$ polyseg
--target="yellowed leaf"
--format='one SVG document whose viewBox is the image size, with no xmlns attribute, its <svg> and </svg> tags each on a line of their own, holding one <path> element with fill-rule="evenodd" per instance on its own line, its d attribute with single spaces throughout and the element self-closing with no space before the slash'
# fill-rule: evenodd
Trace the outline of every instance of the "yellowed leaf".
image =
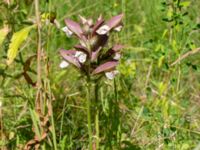
<svg viewBox="0 0 200 150">
<path fill-rule="evenodd" d="M 13 34 L 9 47 L 9 49 L 7 53 L 7 64 L 9 65 L 13 62 L 16 57 L 18 53 L 18 51 L 21 45 L 27 38 L 29 33 L 33 27 L 36 27 L 33 25 L 31 26 L 29 26 L 24 28 L 17 32 Z"/>
</svg>

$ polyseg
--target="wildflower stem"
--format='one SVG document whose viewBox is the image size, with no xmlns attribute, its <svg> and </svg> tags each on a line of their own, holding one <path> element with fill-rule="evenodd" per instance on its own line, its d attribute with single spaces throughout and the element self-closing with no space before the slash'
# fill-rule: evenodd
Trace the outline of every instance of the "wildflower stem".
<svg viewBox="0 0 200 150">
<path fill-rule="evenodd" d="M 99 148 L 99 109 L 97 108 L 95 116 L 95 121 L 96 135 L 96 150 L 100 149 Z"/>
<path fill-rule="evenodd" d="M 90 96 L 91 92 L 90 93 L 91 89 L 91 84 L 92 83 L 88 82 L 87 89 L 87 114 L 88 128 L 89 142 L 89 150 L 92 150 L 92 135 L 91 120 L 91 100 Z"/>
<path fill-rule="evenodd" d="M 119 103 L 118 98 L 117 86 L 116 79 L 114 79 L 114 93 L 115 97 L 114 108 L 114 115 L 116 126 L 116 132 L 115 130 L 116 134 L 116 141 L 119 148 L 120 146 L 121 134 L 121 130 L 120 132 L 121 128 L 120 115 L 118 103 Z"/>
<path fill-rule="evenodd" d="M 95 123 L 96 137 L 96 150 L 100 149 L 99 148 L 99 111 L 98 98 L 98 94 L 99 86 L 97 82 L 95 85 L 95 100 L 96 104 L 95 119 Z"/>
</svg>

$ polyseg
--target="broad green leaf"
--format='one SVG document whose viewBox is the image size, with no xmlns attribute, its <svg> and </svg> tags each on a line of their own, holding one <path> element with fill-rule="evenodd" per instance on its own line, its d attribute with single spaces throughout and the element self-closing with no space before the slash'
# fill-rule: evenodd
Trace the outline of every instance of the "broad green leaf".
<svg viewBox="0 0 200 150">
<path fill-rule="evenodd" d="M 3 27 L 5 28 L 0 29 L 0 47 L 1 45 L 9 32 L 9 30 L 8 26 Z"/>
<path fill-rule="evenodd" d="M 9 47 L 9 49 L 7 53 L 7 64 L 9 65 L 13 62 L 16 57 L 18 53 L 18 51 L 22 43 L 27 39 L 28 35 L 31 30 L 31 29 L 35 27 L 34 25 L 30 26 L 24 28 L 17 32 L 13 34 Z"/>
</svg>

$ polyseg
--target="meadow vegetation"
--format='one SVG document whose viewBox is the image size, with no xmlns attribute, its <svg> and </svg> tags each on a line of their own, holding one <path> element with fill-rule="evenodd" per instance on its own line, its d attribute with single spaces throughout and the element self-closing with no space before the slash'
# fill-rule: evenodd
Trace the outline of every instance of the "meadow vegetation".
<svg viewBox="0 0 200 150">
<path fill-rule="evenodd" d="M 200 55 L 200 0 L 76 0 L 0 0 L 0 111 L 0 150 L 7 150 L 85 150 L 200 150 L 200 65 L 199 61 Z M 106 21 L 120 14 L 124 14 L 119 24 L 124 26 L 120 32 L 109 33 L 109 41 L 105 45 L 101 45 L 104 49 L 102 56 L 98 61 L 88 60 L 85 71 L 78 68 L 76 62 L 70 60 L 70 64 L 60 64 L 63 59 L 60 48 L 68 50 L 74 47 L 79 41 L 79 30 L 74 30 L 76 37 L 68 37 L 62 28 L 66 26 L 66 18 L 81 24 L 80 16 L 93 19 L 94 23 L 101 14 Z M 122 44 L 121 56 L 118 66 L 113 65 L 119 73 L 114 78 L 103 74 L 98 74 L 112 70 L 112 67 L 100 71 L 93 68 L 110 59 L 110 55 L 101 62 L 106 51 L 115 44 Z M 68 66 L 67 69 L 61 65 Z M 91 73 L 90 68 L 94 69 Z"/>
</svg>

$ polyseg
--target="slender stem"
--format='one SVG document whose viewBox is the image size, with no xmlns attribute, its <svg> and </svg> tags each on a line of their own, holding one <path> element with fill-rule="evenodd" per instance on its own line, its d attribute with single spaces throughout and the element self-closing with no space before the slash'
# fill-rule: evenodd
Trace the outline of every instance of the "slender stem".
<svg viewBox="0 0 200 150">
<path fill-rule="evenodd" d="M 92 150 L 92 134 L 91 119 L 91 100 L 90 96 L 91 92 L 90 93 L 91 89 L 91 84 L 92 83 L 88 82 L 87 89 L 87 115 L 88 127 L 89 141 L 89 150 Z"/>
<path fill-rule="evenodd" d="M 36 17 L 37 31 L 37 87 L 38 89 L 36 98 L 35 102 L 37 107 L 39 102 L 39 107 L 40 105 L 40 97 L 41 81 L 41 46 L 42 48 L 41 44 L 42 46 L 41 41 L 41 26 L 40 17 L 39 4 L 39 0 L 35 0 L 35 13 Z"/>
<path fill-rule="evenodd" d="M 42 83 L 41 78 L 41 54 L 42 56 L 41 51 L 42 47 L 41 34 L 41 26 L 40 17 L 39 4 L 39 0 L 35 0 L 34 3 L 35 1 L 35 14 L 36 18 L 37 32 L 37 92 L 35 101 L 36 111 L 36 112 L 41 111 L 42 103 L 41 84 L 42 86 L 41 81 Z M 45 144 L 46 143 L 42 144 L 42 147 L 41 145 L 42 150 L 45 150 L 46 148 Z"/>
<path fill-rule="evenodd" d="M 96 150 L 100 149 L 99 148 L 99 111 L 98 98 L 98 94 L 99 86 L 97 82 L 95 85 L 95 100 L 96 104 L 95 117 L 95 123 L 96 137 Z"/>
<path fill-rule="evenodd" d="M 65 97 L 63 106 L 61 120 L 60 129 L 59 133 L 60 133 L 59 137 L 59 141 L 61 141 L 62 137 L 63 129 L 64 120 L 65 108 L 66 110 L 67 97 Z"/>
<path fill-rule="evenodd" d="M 95 122 L 96 136 L 96 150 L 100 149 L 99 148 L 99 111 L 97 108 L 95 116 Z"/>
<path fill-rule="evenodd" d="M 116 140 L 119 148 L 120 146 L 120 140 L 121 136 L 120 129 L 121 129 L 120 116 L 118 102 L 118 97 L 117 86 L 116 79 L 114 79 L 114 90 L 115 100 L 114 104 L 115 102 L 114 109 L 114 117 L 116 120 L 115 119 L 116 123 L 116 137 L 117 135 Z"/>
<path fill-rule="evenodd" d="M 3 132 L 4 132 L 3 119 L 3 115 L 2 106 L 0 106 L 0 122 L 1 130 L 0 128 L 1 132 L 1 136 L 0 136 L 3 142 L 4 136 Z M 1 103 L 1 100 L 0 102 Z M 3 104 L 0 104 L 1 105 Z"/>
</svg>

